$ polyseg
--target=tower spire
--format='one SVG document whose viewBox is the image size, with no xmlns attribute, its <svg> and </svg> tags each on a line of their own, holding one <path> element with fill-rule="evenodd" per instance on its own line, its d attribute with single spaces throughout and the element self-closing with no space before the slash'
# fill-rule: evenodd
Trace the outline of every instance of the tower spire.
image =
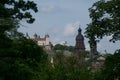
<svg viewBox="0 0 120 80">
<path fill-rule="evenodd" d="M 79 25 L 78 33 L 82 33 L 80 32 L 82 31 Z"/>
<path fill-rule="evenodd" d="M 76 37 L 76 38 L 75 51 L 78 57 L 81 57 L 84 53 L 85 51 L 84 38 L 81 32 L 82 31 L 79 25 L 78 34 Z M 82 61 L 83 61 L 83 60 L 82 59 Z"/>
</svg>

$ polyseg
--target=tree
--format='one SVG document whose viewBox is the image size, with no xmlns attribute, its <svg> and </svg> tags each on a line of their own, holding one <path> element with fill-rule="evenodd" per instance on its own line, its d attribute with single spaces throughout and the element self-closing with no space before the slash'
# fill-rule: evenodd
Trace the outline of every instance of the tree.
<svg viewBox="0 0 120 80">
<path fill-rule="evenodd" d="M 0 54 L 0 78 L 2 78 L 4 80 L 31 80 L 36 77 L 40 75 L 36 73 L 39 73 L 39 68 L 41 68 L 41 65 L 47 60 L 47 56 L 46 54 L 41 47 L 38 46 L 37 43 L 36 43 L 33 41 L 25 38 L 21 38 L 18 40 L 14 40 L 12 44 L 12 47 L 9 49 L 11 49 L 11 53 L 7 53 L 7 51 L 5 55 L 5 53 Z"/>
<path fill-rule="evenodd" d="M 33 10 L 35 12 L 37 12 L 38 11 L 35 3 L 32 1 L 26 0 L 28 1 L 22 0 L 0 0 L 0 80 L 34 80 L 39 78 L 39 72 L 38 72 L 41 67 L 42 64 L 47 60 L 47 56 L 41 47 L 39 46 L 33 41 L 25 38 L 23 34 L 17 31 L 17 30 L 20 26 L 20 21 L 24 19 L 28 22 L 26 23 L 33 23 L 35 19 L 32 16 L 30 12 Z"/>
<path fill-rule="evenodd" d="M 66 56 L 62 54 L 64 53 L 55 53 L 57 54 L 53 57 L 54 61 L 53 65 L 55 65 L 50 67 L 52 68 L 49 67 L 50 70 L 48 70 L 49 72 L 51 69 L 52 72 L 49 73 L 50 78 L 48 79 L 55 80 L 89 80 L 87 79 L 92 80 L 92 75 L 91 77 L 92 74 L 90 70 L 89 71 L 87 67 L 84 63 L 84 65 L 79 62 L 79 60 L 74 54 L 70 56 Z"/>
<path fill-rule="evenodd" d="M 10 41 L 9 36 L 14 35 L 17 33 L 17 34 L 21 34 L 17 32 L 17 28 L 18 29 L 20 25 L 19 26 L 19 21 L 24 19 L 28 22 L 26 23 L 33 23 L 35 19 L 33 18 L 30 12 L 30 11 L 34 10 L 32 11 L 36 12 L 38 11 L 36 5 L 33 1 L 29 1 L 19 0 L 20 1 L 12 0 L 0 0 L 0 35 L 1 39 L 0 40 L 0 45 L 1 43 L 0 48 L 1 48 L 5 46 L 8 47 L 6 46 L 10 47 L 11 39 Z"/>
<path fill-rule="evenodd" d="M 0 3 L 0 45 L 1 43 L 0 48 L 0 55 L 4 54 L 4 53 L 8 54 L 9 53 L 13 53 L 11 52 L 12 42 L 13 42 L 12 39 L 15 38 L 20 38 L 18 37 L 23 36 L 21 32 L 20 34 L 17 30 L 18 29 L 20 25 L 19 26 L 19 21 L 23 19 L 27 19 L 25 20 L 29 23 L 33 23 L 34 19 L 35 20 L 30 13 L 31 9 L 32 10 L 35 12 L 37 12 L 38 11 L 36 5 L 33 1 L 29 1 L 19 0 L 20 1 L 12 0 L 1 0 Z"/>
<path fill-rule="evenodd" d="M 54 50 L 64 50 L 64 46 L 60 44 L 56 44 L 54 47 Z"/>
<path fill-rule="evenodd" d="M 70 46 L 58 44 L 57 44 L 52 48 L 55 50 L 67 50 L 71 52 L 74 52 L 74 46 Z"/>
<path fill-rule="evenodd" d="M 30 23 L 34 23 L 32 22 L 36 19 L 32 18 L 31 12 L 30 14 L 30 10 L 34 10 L 32 11 L 37 12 L 38 11 L 36 5 L 33 1 L 29 1 L 29 0 L 28 1 L 20 0 L 19 1 L 13 0 L 1 0 L 0 3 L 0 18 L 4 19 L 9 18 L 11 18 L 19 20 L 26 19 L 27 22 Z"/>
<path fill-rule="evenodd" d="M 100 0 L 96 2 L 91 6 L 93 7 L 89 8 L 90 16 L 92 22 L 88 24 L 88 28 L 87 26 L 86 31 L 85 33 L 87 38 L 89 38 L 89 40 L 90 46 L 94 46 L 96 42 L 103 38 L 105 36 L 111 36 L 113 37 L 109 40 L 113 42 L 118 41 L 120 40 L 120 26 L 119 28 L 120 24 L 120 7 L 119 3 L 120 5 L 120 0 Z M 119 80 L 120 78 L 119 76 L 120 72 L 119 74 L 120 68 L 119 70 L 120 64 L 119 66 L 120 62 L 119 64 L 120 60 L 119 62 L 120 55 L 119 57 L 120 50 L 117 50 L 112 56 L 112 54 L 108 56 L 107 57 L 104 64 L 103 70 L 99 72 L 100 73 L 96 75 L 98 76 L 94 76 L 95 80 Z"/>
<path fill-rule="evenodd" d="M 87 38 L 88 37 L 90 39 L 90 43 L 93 43 L 98 40 L 103 38 L 105 36 L 111 36 L 113 37 L 109 40 L 114 42 L 116 42 L 114 41 L 120 40 L 120 26 L 119 28 L 120 24 L 120 10 L 119 10 L 120 8 L 119 3 L 120 5 L 120 0 L 102 0 L 95 2 L 92 6 L 90 9 L 89 7 L 90 17 L 92 20 L 92 22 L 88 24 L 88 28 L 87 26 L 86 31 L 85 33 Z"/>
<path fill-rule="evenodd" d="M 108 56 L 105 61 L 103 69 L 98 73 L 100 74 L 95 74 L 98 76 L 94 76 L 95 80 L 119 80 L 120 78 L 120 50 L 116 50 L 115 53 Z"/>
<path fill-rule="evenodd" d="M 19 21 L 24 19 L 29 23 L 33 23 L 35 19 L 34 19 L 30 13 L 30 11 L 34 10 L 32 11 L 36 12 L 38 11 L 36 5 L 33 1 L 29 1 L 19 0 L 20 1 L 12 0 L 1 0 L 0 3 L 0 38 L 1 36 L 0 42 L 1 46 L 0 44 L 0 49 L 4 49 L 8 48 L 7 49 L 11 47 L 12 40 L 10 39 L 11 35 L 13 39 L 13 34 L 15 37 L 15 34 L 17 38 L 18 34 L 21 35 L 23 34 L 19 33 L 18 33 L 17 29 L 18 29 L 20 25 L 19 26 Z"/>
</svg>

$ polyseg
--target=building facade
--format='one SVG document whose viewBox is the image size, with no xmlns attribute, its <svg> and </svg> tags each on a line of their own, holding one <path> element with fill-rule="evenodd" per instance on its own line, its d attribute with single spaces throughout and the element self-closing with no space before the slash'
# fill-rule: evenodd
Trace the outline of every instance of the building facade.
<svg viewBox="0 0 120 80">
<path fill-rule="evenodd" d="M 44 36 L 46 37 L 42 38 L 36 34 L 34 34 L 34 38 L 32 38 L 32 40 L 37 41 L 38 45 L 43 47 L 47 50 L 51 50 L 51 45 L 52 45 L 50 41 L 50 38 L 48 34 Z"/>
</svg>

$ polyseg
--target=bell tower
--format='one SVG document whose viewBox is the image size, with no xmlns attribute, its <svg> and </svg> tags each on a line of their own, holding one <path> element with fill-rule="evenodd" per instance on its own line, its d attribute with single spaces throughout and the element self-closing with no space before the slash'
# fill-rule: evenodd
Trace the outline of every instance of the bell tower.
<svg viewBox="0 0 120 80">
<path fill-rule="evenodd" d="M 80 27 L 79 26 L 78 32 L 78 36 L 77 34 L 76 38 L 75 51 L 75 52 L 78 57 L 81 57 L 84 53 L 85 51 L 84 38 L 81 32 L 82 31 Z"/>
</svg>

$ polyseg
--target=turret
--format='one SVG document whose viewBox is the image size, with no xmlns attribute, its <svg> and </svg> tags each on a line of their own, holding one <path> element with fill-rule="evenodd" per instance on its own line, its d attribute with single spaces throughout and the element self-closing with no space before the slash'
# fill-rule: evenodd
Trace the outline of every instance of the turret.
<svg viewBox="0 0 120 80">
<path fill-rule="evenodd" d="M 44 44 L 49 45 L 50 44 L 49 41 L 50 43 L 49 36 L 48 34 L 45 35 L 46 43 Z"/>
<path fill-rule="evenodd" d="M 38 37 L 36 33 L 34 34 L 34 38 L 37 38 Z"/>
</svg>

